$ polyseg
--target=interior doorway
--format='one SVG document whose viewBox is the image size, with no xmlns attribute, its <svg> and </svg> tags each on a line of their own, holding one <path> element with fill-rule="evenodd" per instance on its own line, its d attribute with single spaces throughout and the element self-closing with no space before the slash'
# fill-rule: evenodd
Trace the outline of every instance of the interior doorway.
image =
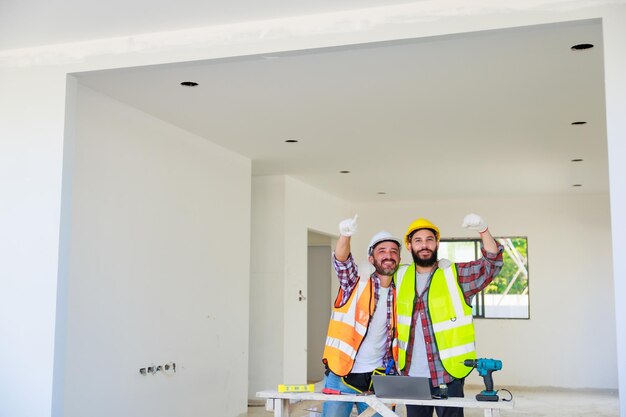
<svg viewBox="0 0 626 417">
<path fill-rule="evenodd" d="M 332 260 L 332 237 L 315 232 L 308 231 L 307 285 L 307 383 L 315 383 L 323 380 L 324 372 L 321 360 L 323 352 L 331 306 L 331 284 L 333 276 Z"/>
</svg>

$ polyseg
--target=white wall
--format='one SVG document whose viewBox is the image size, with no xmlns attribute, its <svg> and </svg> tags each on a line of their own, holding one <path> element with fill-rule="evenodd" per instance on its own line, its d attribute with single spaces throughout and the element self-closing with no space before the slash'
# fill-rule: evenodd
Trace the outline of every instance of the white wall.
<svg viewBox="0 0 626 417">
<path fill-rule="evenodd" d="M 306 301 L 299 301 L 298 293 L 301 289 L 304 293 L 307 288 L 307 241 L 308 229 L 330 235 L 336 235 L 338 222 L 350 216 L 353 210 L 348 202 L 318 190 L 290 177 L 286 177 L 285 255 L 285 287 L 284 302 L 285 308 L 284 321 L 285 345 L 284 358 L 286 364 L 283 377 L 287 383 L 298 383 L 306 380 L 307 370 L 307 331 L 306 327 L 307 317 L 307 310 Z"/>
<path fill-rule="evenodd" d="M 475 237 L 472 233 L 460 227 L 465 214 L 475 212 L 484 217 L 493 234 L 501 236 L 527 236 L 530 298 L 530 320 L 506 320 L 490 319 L 476 320 L 478 356 L 503 359 L 503 370 L 493 375 L 497 386 L 548 386 L 578 388 L 617 388 L 615 317 L 608 195 L 566 196 L 469 200 L 427 201 L 399 204 L 362 205 L 357 208 L 359 215 L 359 235 L 353 239 L 355 251 L 364 252 L 368 237 L 383 227 L 403 238 L 409 223 L 419 217 L 426 217 L 439 226 L 443 237 Z M 411 258 L 405 248 L 402 253 L 402 263 L 411 263 Z M 482 380 L 473 373 L 470 382 L 482 384 Z"/>
<path fill-rule="evenodd" d="M 0 312 L 0 332 L 9 343 L 0 344 L 0 349 L 5 365 L 0 376 L 0 392 L 5 393 L 0 404 L 0 414 L 15 417 L 49 416 L 52 393 L 52 374 L 59 240 L 66 86 L 66 74 L 79 71 L 196 60 L 259 53 L 493 29 L 598 17 L 603 19 L 607 99 L 607 124 L 610 171 L 615 300 L 626 298 L 626 273 L 618 256 L 626 252 L 626 228 L 621 213 L 626 212 L 626 169 L 620 158 L 625 152 L 626 121 L 622 116 L 626 103 L 626 51 L 623 47 L 626 7 L 622 2 L 569 1 L 530 2 L 519 0 L 505 3 L 482 0 L 459 6 L 455 0 L 446 0 L 438 2 L 416 2 L 399 6 L 239 24 L 170 33 L 164 33 L 0 52 L 0 194 L 0 229 L 4 235 L 0 242 L 0 291 L 5 297 Z M 618 303 L 616 317 L 619 352 L 626 352 L 626 306 Z M 626 354 L 618 357 L 621 391 L 626 393 Z M 289 284 L 285 289 L 285 315 L 293 309 L 293 288 Z M 292 353 L 285 351 L 285 364 L 302 363 L 301 352 Z M 291 271 L 303 270 L 302 254 L 287 262 Z M 621 396 L 621 414 L 626 415 L 626 396 Z M 291 232 L 290 221 L 286 227 L 286 237 L 296 236 Z M 296 374 L 306 374 L 295 367 Z"/>
<path fill-rule="evenodd" d="M 306 383 L 307 373 L 307 300 L 299 301 L 299 291 L 306 295 L 307 289 L 307 251 L 308 231 L 312 230 L 331 235 L 336 233 L 337 225 L 340 220 L 350 215 L 351 210 L 346 202 L 286 176 L 263 176 L 253 178 L 253 200 L 251 296 L 250 303 L 251 318 L 249 399 L 253 399 L 256 391 L 272 388 L 281 383 L 296 384 Z"/>
<path fill-rule="evenodd" d="M 284 222 L 285 210 L 285 178 L 278 176 L 252 177 L 251 267 L 250 274 L 250 320 L 249 324 L 250 340 L 248 399 L 254 399 L 257 391 L 273 387 L 283 382 L 284 348 L 283 318 L 285 311 L 282 301 L 284 297 L 284 288 L 285 226 Z"/>
<path fill-rule="evenodd" d="M 223 415 L 236 415 L 245 412 L 248 350 L 248 314 L 250 206 L 250 161 L 84 87 L 79 87 L 78 94 L 69 251 L 68 255 L 66 344 L 64 372 L 63 401 L 58 416 L 206 416 L 218 411 Z M 138 368 L 176 362 L 176 373 L 141 376 Z"/>
</svg>

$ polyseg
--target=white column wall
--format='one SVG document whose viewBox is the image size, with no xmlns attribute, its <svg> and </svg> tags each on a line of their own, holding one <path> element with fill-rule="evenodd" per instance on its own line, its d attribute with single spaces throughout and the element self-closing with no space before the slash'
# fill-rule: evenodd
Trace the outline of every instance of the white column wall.
<svg viewBox="0 0 626 417">
<path fill-rule="evenodd" d="M 478 356 L 503 360 L 503 369 L 493 375 L 497 387 L 516 386 L 547 386 L 554 387 L 616 389 L 618 385 L 616 363 L 615 310 L 608 195 L 567 196 L 468 200 L 424 200 L 414 203 L 366 205 L 358 207 L 361 239 L 354 242 L 355 251 L 364 252 L 367 243 L 365 237 L 384 227 L 403 238 L 409 223 L 420 217 L 426 217 L 440 227 L 443 237 L 477 237 L 461 227 L 463 216 L 473 212 L 482 215 L 495 236 L 526 236 L 528 240 L 528 254 L 530 301 L 530 320 L 481 319 L 476 322 Z M 405 248 L 402 253 L 402 263 L 412 262 L 409 253 Z M 469 381 L 482 385 L 482 380 L 473 373 Z"/>
<path fill-rule="evenodd" d="M 626 297 L 626 267 L 622 260 L 626 250 L 626 222 L 624 216 L 626 212 L 626 169 L 624 165 L 623 158 L 626 153 L 626 119 L 623 114 L 626 107 L 626 50 L 623 46 L 626 35 L 626 5 L 623 4 L 606 15 L 603 21 L 604 34 L 605 74 L 608 146 L 612 239 L 616 316 L 616 326 L 618 361 L 617 368 L 619 374 L 620 416 L 626 416 L 626 305 L 623 301 Z"/>
<path fill-rule="evenodd" d="M 0 375 L 0 415 L 16 417 L 44 416 L 50 413 L 56 298 L 62 162 L 64 121 L 65 73 L 59 70 L 37 68 L 15 69 L 0 68 L 0 222 L 0 293 L 4 295 L 0 307 L 0 356 L 5 364 Z"/>
<path fill-rule="evenodd" d="M 626 122 L 621 116 L 626 103 L 623 39 L 624 3 L 585 1 L 506 2 L 478 1 L 462 7 L 452 0 L 438 2 L 417 2 L 406 5 L 197 29 L 172 33 L 162 33 L 0 52 L 0 187 L 3 197 L 0 207 L 0 229 L 3 233 L 0 269 L 0 290 L 5 296 L 0 317 L 0 331 L 10 343 L 0 347 L 6 365 L 0 375 L 0 391 L 8 393 L 0 406 L 0 414 L 15 416 L 39 416 L 49 414 L 52 388 L 53 340 L 59 245 L 63 133 L 65 102 L 65 74 L 78 71 L 163 63 L 395 39 L 557 22 L 576 19 L 603 18 L 605 25 L 605 41 L 608 133 L 610 170 L 613 250 L 615 266 L 615 300 L 626 298 L 625 271 L 617 263 L 620 254 L 626 252 L 623 223 L 616 216 L 625 211 L 624 167 L 621 163 Z M 616 324 L 621 348 L 625 345 L 626 315 L 618 303 Z M 622 392 L 626 387 L 626 354 L 618 357 Z M 621 398 L 621 411 L 626 416 L 626 399 Z M 297 360 L 298 356 L 285 352 L 285 359 Z M 292 294 L 284 294 L 291 301 Z"/>
</svg>

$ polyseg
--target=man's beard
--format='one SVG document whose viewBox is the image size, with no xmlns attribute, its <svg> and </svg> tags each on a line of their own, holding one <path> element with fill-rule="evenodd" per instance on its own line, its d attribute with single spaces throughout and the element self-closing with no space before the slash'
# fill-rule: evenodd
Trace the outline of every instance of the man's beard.
<svg viewBox="0 0 626 417">
<path fill-rule="evenodd" d="M 382 265 L 385 261 L 388 261 L 388 259 L 383 259 L 379 264 L 374 258 L 374 262 L 373 265 L 377 274 L 380 276 L 392 276 L 397 270 L 399 266 L 397 262 L 396 262 L 394 267 L 390 268 L 387 268 Z"/>
<path fill-rule="evenodd" d="M 416 265 L 423 267 L 430 267 L 434 265 L 437 261 L 438 257 L 438 249 L 435 249 L 432 253 L 430 257 L 423 259 L 425 258 L 420 258 L 417 253 L 413 252 L 412 253 L 413 259 Z"/>
</svg>

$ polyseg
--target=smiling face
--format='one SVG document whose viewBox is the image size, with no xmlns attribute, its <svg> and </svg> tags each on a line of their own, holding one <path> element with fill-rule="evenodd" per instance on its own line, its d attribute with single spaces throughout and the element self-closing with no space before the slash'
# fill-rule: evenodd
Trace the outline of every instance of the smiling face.
<svg viewBox="0 0 626 417">
<path fill-rule="evenodd" d="M 409 241 L 409 249 L 412 254 L 414 261 L 418 266 L 429 267 L 434 265 L 437 261 L 438 242 L 434 232 L 429 229 L 420 229 L 413 233 Z"/>
<path fill-rule="evenodd" d="M 400 254 L 400 249 L 397 243 L 393 241 L 384 241 L 379 243 L 373 248 L 372 255 L 369 256 L 369 262 L 374 266 L 376 271 L 379 276 L 392 276 L 399 266 Z"/>
</svg>

